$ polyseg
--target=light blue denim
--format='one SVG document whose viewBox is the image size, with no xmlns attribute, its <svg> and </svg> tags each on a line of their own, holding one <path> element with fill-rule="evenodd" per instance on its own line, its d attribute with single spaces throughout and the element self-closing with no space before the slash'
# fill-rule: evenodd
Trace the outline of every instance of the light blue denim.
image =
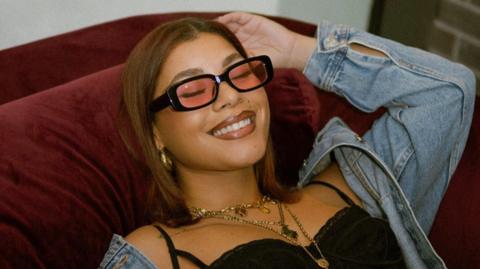
<svg viewBox="0 0 480 269">
<path fill-rule="evenodd" d="M 370 130 L 362 138 L 356 134 L 338 118 L 332 119 L 317 135 L 313 149 L 299 172 L 300 180 L 297 187 L 302 187 L 330 164 L 330 153 L 333 153 L 348 184 L 362 201 L 365 209 L 373 216 L 388 219 L 400 245 L 408 268 L 446 268 L 440 257 L 436 254 L 427 237 L 440 203 L 465 146 L 471 122 L 475 97 L 475 79 L 473 73 L 463 66 L 420 50 L 402 45 L 370 34 L 340 25 L 333 25 L 324 21 L 317 30 L 317 48 L 310 58 L 304 72 L 311 82 L 321 88 L 344 97 L 355 107 L 366 112 L 372 112 L 383 106 L 388 111 L 374 122 Z M 156 268 L 148 259 L 119 235 L 115 235 L 99 268 Z M 348 48 L 350 43 L 358 43 L 384 53 L 387 57 L 368 56 Z"/>
<path fill-rule="evenodd" d="M 304 73 L 315 85 L 344 97 L 357 108 L 365 112 L 372 112 L 382 106 L 388 110 L 374 122 L 370 130 L 361 138 L 354 133 L 338 118 L 332 119 L 317 136 L 313 149 L 300 172 L 299 187 L 305 185 L 329 163 L 329 153 L 333 151 L 346 181 L 362 201 L 365 209 L 373 216 L 387 218 L 396 236 L 409 268 L 445 268 L 444 264 L 432 248 L 426 237 L 430 229 L 442 198 L 463 151 L 467 139 L 472 118 L 475 96 L 475 79 L 473 73 L 463 66 L 420 50 L 402 45 L 370 34 L 345 27 L 322 23 L 317 32 L 319 42 L 316 51 L 309 60 Z M 349 48 L 349 43 L 358 43 L 382 52 L 389 57 L 366 56 Z"/>
</svg>

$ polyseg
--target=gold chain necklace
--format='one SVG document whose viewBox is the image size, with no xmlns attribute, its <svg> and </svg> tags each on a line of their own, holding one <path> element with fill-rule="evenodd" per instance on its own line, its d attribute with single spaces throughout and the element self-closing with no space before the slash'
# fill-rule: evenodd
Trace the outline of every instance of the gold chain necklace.
<svg viewBox="0 0 480 269">
<path fill-rule="evenodd" d="M 329 263 L 323 254 L 320 248 L 316 242 L 306 231 L 296 215 L 291 212 L 289 208 L 278 201 L 272 199 L 267 196 L 264 196 L 261 201 L 249 204 L 243 204 L 225 208 L 221 210 L 212 211 L 201 208 L 189 208 L 194 218 L 216 218 L 239 223 L 253 225 L 270 231 L 278 234 L 294 245 L 302 247 L 306 253 L 310 256 L 310 258 L 316 262 L 318 266 L 325 269 L 329 269 Z M 269 209 L 264 206 L 268 202 L 277 205 L 279 211 L 280 221 L 252 220 L 245 219 L 242 217 L 246 216 L 246 209 L 255 208 L 264 209 L 269 211 L 265 213 L 270 213 Z M 303 235 L 313 244 L 320 255 L 320 259 L 316 259 L 310 251 L 304 246 L 298 242 L 298 233 L 295 231 L 289 228 L 285 221 L 283 206 L 299 228 Z M 280 226 L 280 230 L 278 230 L 270 226 Z M 235 215 L 227 214 L 234 211 Z"/>
<path fill-rule="evenodd" d="M 220 210 L 209 210 L 202 208 L 197 207 L 193 207 L 189 208 L 190 212 L 194 219 L 203 218 L 208 218 L 223 215 L 232 212 L 236 215 L 243 217 L 247 215 L 247 210 L 253 208 L 258 209 L 262 212 L 266 214 L 270 214 L 270 209 L 265 207 L 265 203 L 272 201 L 268 196 L 264 195 L 261 200 L 251 203 L 245 203 L 227 207 Z"/>
<path fill-rule="evenodd" d="M 293 219 L 301 231 L 304 236 L 314 245 L 320 255 L 320 259 L 315 259 L 315 257 L 307 250 L 305 246 L 301 245 L 310 257 L 322 268 L 328 269 L 329 267 L 329 263 L 328 261 L 323 254 L 318 244 L 317 243 L 306 231 L 296 215 L 291 212 L 289 208 L 285 205 L 283 205 L 287 211 Z"/>
</svg>

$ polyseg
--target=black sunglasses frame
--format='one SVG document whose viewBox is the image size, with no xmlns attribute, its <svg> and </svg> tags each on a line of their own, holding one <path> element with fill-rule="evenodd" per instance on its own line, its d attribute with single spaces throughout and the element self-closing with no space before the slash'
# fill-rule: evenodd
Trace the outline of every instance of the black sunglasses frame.
<svg viewBox="0 0 480 269">
<path fill-rule="evenodd" d="M 269 57 L 265 55 L 251 57 L 238 62 L 230 66 L 220 75 L 204 74 L 188 78 L 180 81 L 168 88 L 164 94 L 152 101 L 149 107 L 150 112 L 155 113 L 171 105 L 173 109 L 177 111 L 189 111 L 199 109 L 209 105 L 217 99 L 219 90 L 220 83 L 224 81 L 230 86 L 241 93 L 251 91 L 259 88 L 265 85 L 273 79 L 273 68 L 272 63 Z M 177 88 L 181 85 L 187 82 L 202 78 L 211 78 L 215 83 L 215 96 L 207 103 L 200 106 L 192 107 L 186 107 L 181 104 L 176 93 Z M 241 65 L 256 60 L 260 60 L 265 66 L 267 76 L 266 80 L 261 83 L 257 86 L 247 89 L 240 89 L 234 85 L 228 76 L 228 73 L 233 69 Z"/>
</svg>

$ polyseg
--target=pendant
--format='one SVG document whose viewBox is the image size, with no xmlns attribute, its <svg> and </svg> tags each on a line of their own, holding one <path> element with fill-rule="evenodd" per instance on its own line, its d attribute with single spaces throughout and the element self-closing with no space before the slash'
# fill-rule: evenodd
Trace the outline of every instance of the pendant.
<svg viewBox="0 0 480 269">
<path fill-rule="evenodd" d="M 284 225 L 286 224 L 282 225 L 282 228 L 281 233 L 286 236 L 293 239 L 297 240 L 298 235 L 297 232 L 288 228 L 288 225 Z"/>
<path fill-rule="evenodd" d="M 317 266 L 318 264 L 321 268 L 328 269 L 329 267 L 329 262 L 324 258 L 320 258 L 322 259 L 316 260 Z"/>
<path fill-rule="evenodd" d="M 271 212 L 270 209 L 266 208 L 268 207 L 262 206 L 259 208 L 261 212 L 265 214 L 269 214 Z"/>
<path fill-rule="evenodd" d="M 247 210 L 244 208 L 235 208 L 234 211 L 235 214 L 241 217 L 243 217 L 247 215 Z"/>
</svg>

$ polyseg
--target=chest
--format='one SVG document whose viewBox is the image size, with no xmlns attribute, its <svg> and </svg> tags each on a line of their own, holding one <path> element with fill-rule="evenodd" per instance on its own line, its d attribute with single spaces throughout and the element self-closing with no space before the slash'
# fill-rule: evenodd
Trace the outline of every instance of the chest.
<svg viewBox="0 0 480 269">
<path fill-rule="evenodd" d="M 330 219 L 340 210 L 346 206 L 340 207 L 325 204 L 313 199 L 307 197 L 294 204 L 283 206 L 281 210 L 276 206 L 270 206 L 271 213 L 266 215 L 258 214 L 249 214 L 244 218 L 240 218 L 236 220 L 206 220 L 206 223 L 196 228 L 189 229 L 181 233 L 173 234 L 172 238 L 177 249 L 187 251 L 200 259 L 207 264 L 211 264 L 228 251 L 249 243 L 262 240 L 271 239 L 284 242 L 292 246 L 299 245 L 306 246 L 311 245 L 313 238 L 327 222 Z M 293 241 L 285 236 L 285 232 L 284 227 L 297 235 L 297 239 Z M 190 262 L 184 261 L 186 269 L 192 266 Z M 278 223 L 283 219 L 284 226 L 280 225 Z"/>
</svg>

